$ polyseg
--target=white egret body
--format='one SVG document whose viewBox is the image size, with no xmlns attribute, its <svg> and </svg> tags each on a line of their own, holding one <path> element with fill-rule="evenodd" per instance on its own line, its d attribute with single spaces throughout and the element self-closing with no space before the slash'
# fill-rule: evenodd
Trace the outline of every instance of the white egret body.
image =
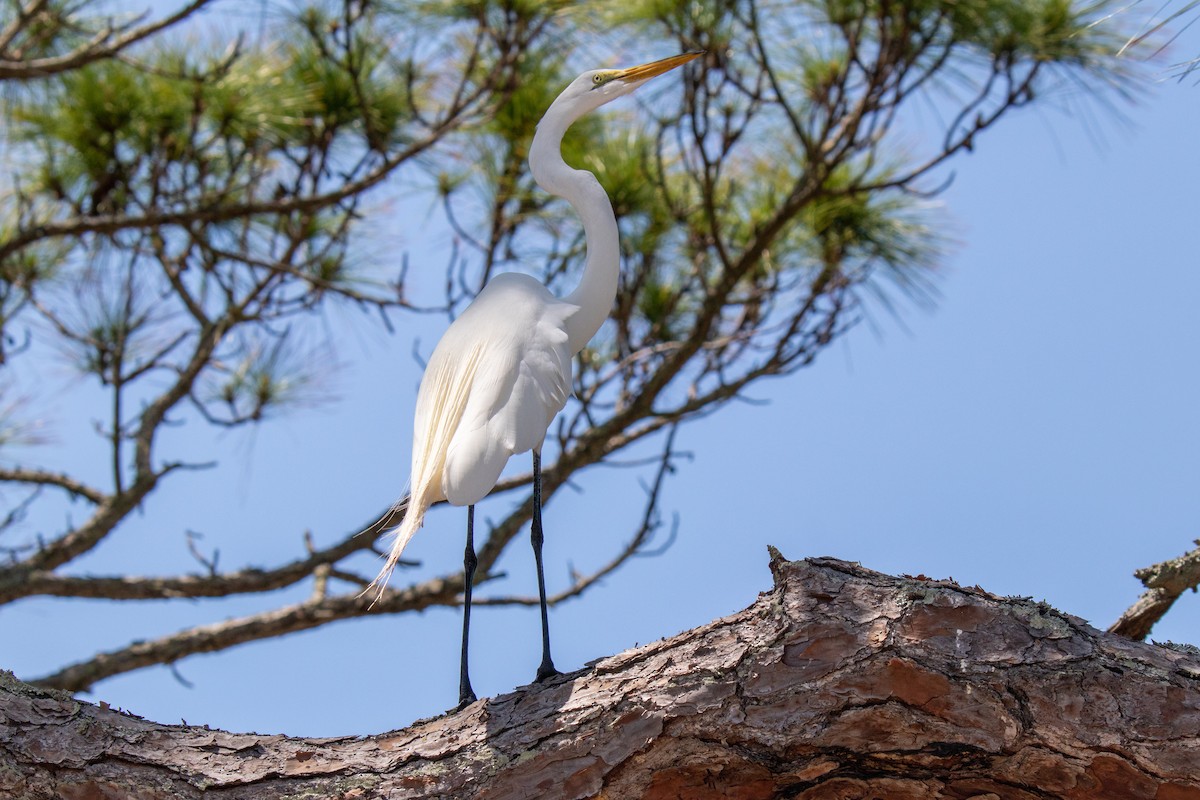
<svg viewBox="0 0 1200 800">
<path fill-rule="evenodd" d="M 537 679 L 556 674 L 550 657 L 542 557 L 540 452 L 547 429 L 570 395 L 572 356 L 581 351 L 609 315 L 617 290 L 619 270 L 618 231 L 611 203 L 594 174 L 569 167 L 561 158 L 560 143 L 568 127 L 584 114 L 630 92 L 649 79 L 692 60 L 700 53 L 689 53 L 623 70 L 591 70 L 580 75 L 557 97 L 539 123 L 530 149 L 529 164 L 534 180 L 547 192 L 565 198 L 581 217 L 588 253 L 578 288 L 560 300 L 535 278 L 520 273 L 497 274 L 449 327 L 431 355 L 420 386 L 415 411 L 410 493 L 404 518 L 396 530 L 387 561 L 374 583 L 382 594 L 386 580 L 431 504 L 443 499 L 468 509 L 468 536 L 465 554 L 464 627 L 460 682 L 460 708 L 475 699 L 466 670 L 471 590 L 474 575 L 473 506 L 491 491 L 510 456 L 532 450 L 534 462 L 534 504 L 532 538 L 537 566 L 543 628 L 543 656 Z"/>
<path fill-rule="evenodd" d="M 557 299 L 537 280 L 521 273 L 498 274 L 445 333 L 429 360 L 418 396 L 414 421 L 412 499 L 391 551 L 396 557 L 420 521 L 419 516 L 429 504 L 445 498 L 455 505 L 472 505 L 490 493 L 510 455 L 540 448 L 550 422 L 564 406 L 570 390 L 571 356 L 564 321 L 578 308 Z M 410 524 L 407 514 L 416 517 Z"/>
</svg>

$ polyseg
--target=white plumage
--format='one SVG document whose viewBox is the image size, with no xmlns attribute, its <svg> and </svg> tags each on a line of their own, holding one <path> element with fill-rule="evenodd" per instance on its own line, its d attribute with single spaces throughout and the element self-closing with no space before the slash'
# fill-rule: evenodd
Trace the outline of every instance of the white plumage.
<svg viewBox="0 0 1200 800">
<path fill-rule="evenodd" d="M 419 389 L 414 419 L 411 488 L 403 520 L 395 531 L 386 563 L 372 585 L 381 597 L 391 572 L 431 504 L 444 499 L 455 505 L 471 507 L 489 493 L 512 454 L 535 452 L 533 543 L 537 564 L 543 628 L 543 659 L 538 678 L 556 674 L 551 661 L 541 556 L 539 453 L 548 428 L 571 392 L 571 358 L 584 347 L 609 315 L 618 285 L 619 263 L 618 232 L 610 201 L 593 174 L 568 167 L 560 156 L 561 137 L 581 115 L 634 90 L 647 80 L 694 59 L 700 53 L 690 53 L 622 70 L 591 70 L 580 75 L 555 99 L 539 124 L 530 149 L 529 165 L 534 179 L 545 191 L 565 198 L 581 217 L 587 244 L 587 258 L 578 288 L 561 300 L 533 277 L 517 273 L 497 274 L 447 330 L 431 355 Z M 475 698 L 467 675 L 467 638 L 474 559 L 470 522 L 473 510 L 469 515 L 465 572 L 463 649 L 461 666 L 460 707 Z"/>
<path fill-rule="evenodd" d="M 510 456 L 540 448 L 553 417 L 564 407 L 570 392 L 571 356 L 563 320 L 578 308 L 559 300 L 531 276 L 507 272 L 492 279 L 462 315 L 448 329 L 431 355 L 419 390 L 414 419 L 412 498 L 407 514 L 443 499 L 460 506 L 477 503 L 493 488 Z M 391 552 L 397 557 L 421 520 L 401 525 Z"/>
</svg>

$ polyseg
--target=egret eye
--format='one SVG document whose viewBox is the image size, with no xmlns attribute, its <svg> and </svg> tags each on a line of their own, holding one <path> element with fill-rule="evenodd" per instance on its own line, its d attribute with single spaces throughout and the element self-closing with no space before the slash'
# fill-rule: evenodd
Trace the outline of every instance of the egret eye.
<svg viewBox="0 0 1200 800">
<path fill-rule="evenodd" d="M 597 74 L 593 76 L 593 85 L 597 86 L 601 85 L 604 81 L 604 76 L 601 74 Z"/>
</svg>

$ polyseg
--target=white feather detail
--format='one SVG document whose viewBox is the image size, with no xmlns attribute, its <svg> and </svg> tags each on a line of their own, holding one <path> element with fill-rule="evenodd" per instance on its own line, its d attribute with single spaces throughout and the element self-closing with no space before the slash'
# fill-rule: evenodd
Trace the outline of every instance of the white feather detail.
<svg viewBox="0 0 1200 800">
<path fill-rule="evenodd" d="M 493 278 L 461 316 L 452 323 L 432 353 L 419 389 L 415 412 L 410 494 L 404 519 L 394 531 L 386 564 L 371 585 L 380 594 L 407 544 L 422 525 L 426 510 L 441 498 L 459 506 L 475 504 L 491 491 L 510 456 L 541 447 L 548 427 L 570 395 L 571 355 L 564 320 L 578 308 L 559 300 L 531 276 L 507 272 Z"/>
</svg>

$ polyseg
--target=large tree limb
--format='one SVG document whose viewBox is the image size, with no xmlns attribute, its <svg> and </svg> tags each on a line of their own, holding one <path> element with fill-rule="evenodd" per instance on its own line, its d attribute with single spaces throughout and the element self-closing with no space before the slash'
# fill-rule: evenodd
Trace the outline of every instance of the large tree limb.
<svg viewBox="0 0 1200 800">
<path fill-rule="evenodd" d="M 4 679 L 0 688 L 0 792 L 25 799 L 73 796 L 270 798 L 293 796 L 368 798 L 869 798 L 1200 798 L 1200 656 L 1104 634 L 1043 604 L 993 595 L 946 581 L 889 577 L 832 558 L 787 562 L 774 553 L 775 586 L 748 609 L 683 634 L 597 662 L 586 669 L 387 734 L 363 738 L 297 739 L 158 724 Z"/>
</svg>

